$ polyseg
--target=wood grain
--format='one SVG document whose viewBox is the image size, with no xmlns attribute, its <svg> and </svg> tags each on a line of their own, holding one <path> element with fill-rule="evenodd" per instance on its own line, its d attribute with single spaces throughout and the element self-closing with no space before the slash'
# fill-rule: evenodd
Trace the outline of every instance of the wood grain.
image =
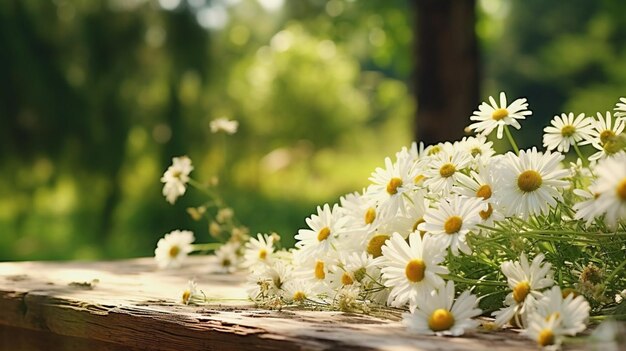
<svg viewBox="0 0 626 351">
<path fill-rule="evenodd" d="M 264 350 L 284 350 L 288 349 L 317 350 L 339 349 L 348 350 L 449 350 L 453 351 L 537 349 L 533 343 L 512 331 L 488 332 L 476 332 L 464 338 L 454 338 L 414 335 L 407 332 L 398 321 L 369 316 L 337 312 L 290 309 L 271 311 L 257 308 L 246 299 L 244 274 L 221 274 L 210 257 L 191 257 L 182 269 L 159 271 L 151 258 L 109 262 L 28 262 L 0 264 L 0 349 L 27 349 L 31 340 L 30 349 L 63 350 L 79 350 L 88 345 L 90 350 Z M 187 306 L 179 303 L 181 294 L 190 278 L 195 278 L 199 287 L 212 302 L 202 306 Z M 585 349 L 584 343 L 566 349 L 579 350 Z M 19 347 L 9 348 L 13 335 Z"/>
</svg>

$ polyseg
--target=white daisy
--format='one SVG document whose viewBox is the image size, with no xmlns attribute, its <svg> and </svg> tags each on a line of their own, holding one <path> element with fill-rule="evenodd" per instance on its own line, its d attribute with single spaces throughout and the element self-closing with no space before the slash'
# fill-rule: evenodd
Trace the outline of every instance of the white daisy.
<svg viewBox="0 0 626 351">
<path fill-rule="evenodd" d="M 400 234 L 403 238 L 407 238 L 412 231 L 416 220 L 406 216 L 395 216 L 380 224 L 375 228 L 371 228 L 362 236 L 360 244 L 361 249 L 375 258 L 382 256 L 382 247 L 391 237 L 394 232 Z"/>
<path fill-rule="evenodd" d="M 193 304 L 197 304 L 205 302 L 205 298 L 203 294 L 198 291 L 196 282 L 193 280 L 189 280 L 187 288 L 183 292 L 181 298 L 181 302 L 186 305 Z"/>
<path fill-rule="evenodd" d="M 567 153 L 572 145 L 589 138 L 592 131 L 592 118 L 586 117 L 584 113 L 582 113 L 575 117 L 573 113 L 568 114 L 562 113 L 561 116 L 555 116 L 551 123 L 553 125 L 544 128 L 543 144 L 546 149 L 551 151 L 555 149 L 560 152 Z"/>
<path fill-rule="evenodd" d="M 439 275 L 449 273 L 448 268 L 438 265 L 444 261 L 444 248 L 437 242 L 427 238 L 423 240 L 419 234 L 415 233 L 410 234 L 408 244 L 402 236 L 397 233 L 393 233 L 392 237 L 382 248 L 383 256 L 376 259 L 376 263 L 381 269 L 384 284 L 392 289 L 388 298 L 388 304 L 395 307 L 403 307 L 408 301 L 411 311 L 416 307 L 418 296 L 430 294 L 433 290 L 444 285 L 444 281 Z"/>
<path fill-rule="evenodd" d="M 388 213 L 393 216 L 400 210 L 404 210 L 405 207 L 403 194 L 415 188 L 415 172 L 413 169 L 413 161 L 406 155 L 397 159 L 395 163 L 392 163 L 390 158 L 385 158 L 385 168 L 377 168 L 369 179 L 373 184 L 369 186 L 366 192 L 366 196 L 374 200 L 378 205 L 380 212 Z"/>
<path fill-rule="evenodd" d="M 336 245 L 339 237 L 342 233 L 346 231 L 346 226 L 347 218 L 342 216 L 342 212 L 337 204 L 333 205 L 332 209 L 327 203 L 322 207 L 317 207 L 317 212 L 305 220 L 310 229 L 300 229 L 295 237 L 298 241 L 295 246 L 300 249 L 306 254 L 309 253 L 312 255 L 325 255 L 330 254 L 330 251 L 337 251 Z"/>
<path fill-rule="evenodd" d="M 421 296 L 418 299 L 417 309 L 411 313 L 404 313 L 402 323 L 406 326 L 409 331 L 415 332 L 421 334 L 429 334 L 458 336 L 462 335 L 465 331 L 475 329 L 479 323 L 471 318 L 479 316 L 482 312 L 481 309 L 477 308 L 478 302 L 477 297 L 468 291 L 464 291 L 455 301 L 454 298 L 455 293 L 454 282 L 448 280 L 447 284 L 432 295 Z"/>
<path fill-rule="evenodd" d="M 224 272 L 233 272 L 239 268 L 240 258 L 238 254 L 238 250 L 240 249 L 240 244 L 233 242 L 228 242 L 217 249 L 214 253 L 217 259 L 220 269 Z"/>
<path fill-rule="evenodd" d="M 574 189 L 573 191 L 575 195 L 576 195 L 583 199 L 582 201 L 574 203 L 572 208 L 576 212 L 574 218 L 580 220 L 584 220 L 587 227 L 588 227 L 594 222 L 596 218 L 600 217 L 604 213 L 598 206 L 597 201 L 596 201 L 600 194 L 594 194 L 588 191 L 581 189 Z"/>
<path fill-rule="evenodd" d="M 498 192 L 496 201 L 505 211 L 505 216 L 519 216 L 525 220 L 531 215 L 545 214 L 559 202 L 563 200 L 561 192 L 569 183 L 563 179 L 569 175 L 569 171 L 561 168 L 561 162 L 564 158 L 563 154 L 547 152 L 543 154 L 533 147 L 532 150 L 521 150 L 519 156 L 511 152 L 507 153 L 496 166 L 494 177 L 497 181 Z"/>
<path fill-rule="evenodd" d="M 613 109 L 616 111 L 615 114 L 616 117 L 625 117 L 626 115 L 626 98 L 622 97 L 618 100 L 620 100 L 617 104 L 616 102 L 616 107 Z"/>
<path fill-rule="evenodd" d="M 545 292 L 544 297 L 537 302 L 535 312 L 533 312 L 543 319 L 547 319 L 553 316 L 556 317 L 557 322 L 565 334 L 573 336 L 585 330 L 587 321 L 589 317 L 590 306 L 583 296 L 570 293 L 563 297 L 563 294 L 559 286 L 553 286 L 551 290 Z"/>
<path fill-rule="evenodd" d="M 470 178 L 461 180 L 460 182 L 460 186 L 457 186 L 452 190 L 456 193 L 468 197 L 473 197 L 481 199 L 487 203 L 487 207 L 479 212 L 481 220 L 480 224 L 488 226 L 492 226 L 494 222 L 500 221 L 504 219 L 504 216 L 492 197 L 493 193 L 497 189 L 494 184 L 493 175 L 488 166 L 479 167 L 479 172 L 473 171 L 470 172 Z"/>
<path fill-rule="evenodd" d="M 251 238 L 246 242 L 244 250 L 244 256 L 243 267 L 248 267 L 254 269 L 259 263 L 263 265 L 271 262 L 274 251 L 273 238 L 271 235 L 258 233 L 256 238 Z"/>
<path fill-rule="evenodd" d="M 424 170 L 424 174 L 426 178 L 424 185 L 432 192 L 437 194 L 441 193 L 448 194 L 454 185 L 463 179 L 468 178 L 462 171 L 469 168 L 472 164 L 473 160 L 472 156 L 468 153 L 459 150 L 455 150 L 451 153 L 445 152 L 441 152 L 434 156 L 429 158 Z"/>
<path fill-rule="evenodd" d="M 493 97 L 488 97 L 491 105 L 484 102 L 479 106 L 479 110 L 475 111 L 469 120 L 478 121 L 469 125 L 468 128 L 477 132 L 483 135 L 489 135 L 497 126 L 497 138 L 502 140 L 504 125 L 510 125 L 518 129 L 522 128 L 517 120 L 524 119 L 533 113 L 527 109 L 528 105 L 525 98 L 516 99 L 508 106 L 505 92 L 500 92 L 500 104 L 498 105 Z"/>
<path fill-rule="evenodd" d="M 173 230 L 158 241 L 155 251 L 155 259 L 160 269 L 161 268 L 175 268 L 180 267 L 185 259 L 193 250 L 192 244 L 195 239 L 193 233 L 190 231 Z"/>
<path fill-rule="evenodd" d="M 434 241 L 438 242 L 444 249 L 450 247 L 452 253 L 456 256 L 460 250 L 466 254 L 471 254 L 471 250 L 466 241 L 466 235 L 471 231 L 477 229 L 477 224 L 481 223 L 480 211 L 486 211 L 488 208 L 487 203 L 480 198 L 466 198 L 455 195 L 441 201 L 438 208 L 431 208 L 427 210 L 424 216 L 424 223 L 419 224 L 418 229 L 427 232 L 427 237 Z"/>
<path fill-rule="evenodd" d="M 172 165 L 168 167 L 168 168 L 160 179 L 161 182 L 165 183 L 162 192 L 168 202 L 172 204 L 175 202 L 178 197 L 184 195 L 186 189 L 186 185 L 189 181 L 189 174 L 194 169 L 189 158 L 186 156 L 172 158 Z"/>
<path fill-rule="evenodd" d="M 599 151 L 589 157 L 590 162 L 612 155 L 619 150 L 614 150 L 615 138 L 623 132 L 626 126 L 626 120 L 621 118 L 616 118 L 614 119 L 610 112 L 607 111 L 604 116 L 599 111 L 597 114 L 597 119 L 594 119 L 592 123 L 593 128 L 590 133 L 590 135 L 585 141 L 581 142 L 581 145 L 590 144 Z"/>
<path fill-rule="evenodd" d="M 483 135 L 464 137 L 459 143 L 459 147 L 464 151 L 470 154 L 474 159 L 473 168 L 478 168 L 488 163 L 491 158 L 495 153 L 492 141 L 487 141 L 487 137 Z"/>
<path fill-rule="evenodd" d="M 606 213 L 605 222 L 610 229 L 616 229 L 620 223 L 626 223 L 626 152 L 622 151 L 612 158 L 605 159 L 599 162 L 594 172 L 598 175 L 597 180 L 588 188 L 591 192 L 599 195 L 595 202 L 598 207 L 599 212 Z"/>
<path fill-rule="evenodd" d="M 239 125 L 238 121 L 234 120 L 229 120 L 226 118 L 222 117 L 211 121 L 210 126 L 211 132 L 214 133 L 223 132 L 227 134 L 232 134 L 236 133 Z"/>
<path fill-rule="evenodd" d="M 560 328 L 556 315 L 546 319 L 534 314 L 533 314 L 529 320 L 529 326 L 523 333 L 532 340 L 534 340 L 541 348 L 548 350 L 558 350 L 563 341 L 564 331 Z"/>
<path fill-rule="evenodd" d="M 250 298 L 254 300 L 276 296 L 279 297 L 283 297 L 285 286 L 294 278 L 292 265 L 282 261 L 283 260 L 275 260 L 269 265 L 267 265 L 260 269 L 254 270 L 248 277 L 248 287 L 247 291 Z"/>
<path fill-rule="evenodd" d="M 288 303 L 292 303 L 301 305 L 311 300 L 315 300 L 316 298 L 310 281 L 298 279 L 292 279 L 283 285 L 284 292 L 283 297 Z"/>
<path fill-rule="evenodd" d="M 375 202 L 371 199 L 362 195 L 358 192 L 354 192 L 343 196 L 340 199 L 341 207 L 344 211 L 345 216 L 347 217 L 346 226 L 352 228 L 364 228 L 375 227 L 381 220 L 381 215 L 377 209 Z"/>
<path fill-rule="evenodd" d="M 547 262 L 543 264 L 544 254 L 538 254 L 529 265 L 526 255 L 522 253 L 518 262 L 507 261 L 502 263 L 501 270 L 507 278 L 508 285 L 513 291 L 506 296 L 504 303 L 505 307 L 493 313 L 496 325 L 501 326 L 515 318 L 514 320 L 517 324 L 522 326 L 526 324 L 529 310 L 534 309 L 537 300 L 543 297 L 541 290 L 546 288 L 552 286 L 554 282 L 552 278 L 551 264 Z"/>
<path fill-rule="evenodd" d="M 331 274 L 330 280 L 333 290 L 337 290 L 343 286 L 349 286 L 347 285 L 358 286 L 371 282 L 372 278 L 378 274 L 378 268 L 375 264 L 372 256 L 364 252 L 359 253 L 355 252 L 349 255 L 342 255 L 340 261 Z"/>
</svg>

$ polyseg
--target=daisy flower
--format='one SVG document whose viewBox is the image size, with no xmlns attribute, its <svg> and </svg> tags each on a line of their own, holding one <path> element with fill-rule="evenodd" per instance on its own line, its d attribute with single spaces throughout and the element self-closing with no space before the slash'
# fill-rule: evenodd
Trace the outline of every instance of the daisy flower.
<svg viewBox="0 0 626 351">
<path fill-rule="evenodd" d="M 364 252 L 359 253 L 354 252 L 351 254 L 342 256 L 338 265 L 334 268 L 330 278 L 331 286 L 334 290 L 338 290 L 340 287 L 350 285 L 355 286 L 359 286 L 363 283 L 371 282 L 371 277 L 377 275 L 378 268 L 374 263 L 372 256 Z"/>
<path fill-rule="evenodd" d="M 616 117 L 625 117 L 626 115 L 626 98 L 622 97 L 618 100 L 621 100 L 615 105 L 617 106 L 613 109 L 616 111 L 615 114 Z"/>
<path fill-rule="evenodd" d="M 497 189 L 494 185 L 493 175 L 489 168 L 485 166 L 479 168 L 479 172 L 473 171 L 470 172 L 470 178 L 460 181 L 460 186 L 457 186 L 452 190 L 456 193 L 471 198 L 475 197 L 484 200 L 487 204 L 487 208 L 480 211 L 479 214 L 481 220 L 480 224 L 492 226 L 494 222 L 502 220 L 505 218 L 492 198 L 494 190 Z"/>
<path fill-rule="evenodd" d="M 343 215 L 337 203 L 331 208 L 327 203 L 322 207 L 317 207 L 317 212 L 305 220 L 310 229 L 300 229 L 295 237 L 298 241 L 295 246 L 300 249 L 305 253 L 310 253 L 314 255 L 321 254 L 328 254 L 332 250 L 337 250 L 336 244 L 339 236 L 346 230 L 345 225 L 348 219 Z"/>
<path fill-rule="evenodd" d="M 481 309 L 477 308 L 478 302 L 477 297 L 468 291 L 464 291 L 455 301 L 454 299 L 455 291 L 454 282 L 448 281 L 446 285 L 442 287 L 432 295 L 422 296 L 418 298 L 418 306 L 416 310 L 411 313 L 404 313 L 402 323 L 406 326 L 409 331 L 415 332 L 421 334 L 429 334 L 458 336 L 462 335 L 465 331 L 475 329 L 479 323 L 471 318 L 479 316 L 482 312 Z"/>
<path fill-rule="evenodd" d="M 251 238 L 246 242 L 244 250 L 244 257 L 243 266 L 253 268 L 259 263 L 264 264 L 270 263 L 274 252 L 273 239 L 272 235 L 258 233 L 256 238 Z"/>
<path fill-rule="evenodd" d="M 413 233 L 413 227 L 418 219 L 413 219 L 410 217 L 400 216 L 396 216 L 380 224 L 377 228 L 373 228 L 366 232 L 361 241 L 360 246 L 362 250 L 376 258 L 382 256 L 382 247 L 391 237 L 393 232 L 400 234 L 403 238 L 407 238 L 412 231 Z"/>
<path fill-rule="evenodd" d="M 619 224 L 626 222 L 626 153 L 622 151 L 612 158 L 605 159 L 599 162 L 595 171 L 599 178 L 588 188 L 592 193 L 599 194 L 598 198 L 594 201 L 597 205 L 599 211 L 606 213 L 605 222 L 609 228 L 616 229 Z"/>
<path fill-rule="evenodd" d="M 449 247 L 454 255 L 458 255 L 459 250 L 466 254 L 471 254 L 471 250 L 466 241 L 466 235 L 471 231 L 477 229 L 477 224 L 481 222 L 480 211 L 487 211 L 487 204 L 481 198 L 466 198 L 456 195 L 441 201 L 438 208 L 431 208 L 427 210 L 424 216 L 424 222 L 418 226 L 419 230 L 426 231 L 428 239 L 438 243 L 445 249 Z"/>
<path fill-rule="evenodd" d="M 528 328 L 523 333 L 529 338 L 537 343 L 541 347 L 550 350 L 558 350 L 563 340 L 564 332 L 559 325 L 557 315 L 550 316 L 549 318 L 541 318 L 539 315 L 533 314 L 530 319 Z"/>
<path fill-rule="evenodd" d="M 568 114 L 562 113 L 561 116 L 555 116 L 551 123 L 553 125 L 544 128 L 543 144 L 546 149 L 550 151 L 555 149 L 560 152 L 567 153 L 569 150 L 571 145 L 576 144 L 582 140 L 589 139 L 592 131 L 592 119 L 587 117 L 582 113 L 575 117 L 573 113 Z"/>
<path fill-rule="evenodd" d="M 341 207 L 344 211 L 344 213 L 347 218 L 346 225 L 352 228 L 366 228 L 374 226 L 374 228 L 381 219 L 381 215 L 376 208 L 376 204 L 370 199 L 357 192 L 354 192 L 341 197 L 340 199 Z"/>
<path fill-rule="evenodd" d="M 289 303 L 299 304 L 303 304 L 309 300 L 315 299 L 315 295 L 311 284 L 309 281 L 297 279 L 292 279 L 285 283 L 283 287 L 284 293 L 283 298 Z"/>
<path fill-rule="evenodd" d="M 551 268 L 551 264 L 547 262 L 543 264 L 544 254 L 538 254 L 529 265 L 526 255 L 522 253 L 518 262 L 507 261 L 502 263 L 501 270 L 507 278 L 508 287 L 513 291 L 506 296 L 504 303 L 507 306 L 492 314 L 495 318 L 495 323 L 500 327 L 514 318 L 517 325 L 525 325 L 528 311 L 534 308 L 537 300 L 543 297 L 541 290 L 553 285 Z"/>
<path fill-rule="evenodd" d="M 233 242 L 228 242 L 217 249 L 214 253 L 217 259 L 219 265 L 222 271 L 230 273 L 235 271 L 239 266 L 239 259 L 238 251 L 240 247 L 240 244 Z"/>
<path fill-rule="evenodd" d="M 382 248 L 383 257 L 376 259 L 376 264 L 380 267 L 385 286 L 392 288 L 388 298 L 388 304 L 394 307 L 403 307 L 408 301 L 411 311 L 416 307 L 418 296 L 430 294 L 435 289 L 444 285 L 444 280 L 438 275 L 449 273 L 448 268 L 438 265 L 444 261 L 444 249 L 438 242 L 430 240 L 426 236 L 423 240 L 420 235 L 416 233 L 410 234 L 408 244 L 402 236 L 397 233 L 393 233 L 392 237 Z"/>
<path fill-rule="evenodd" d="M 498 180 L 497 184 L 498 190 L 497 203 L 504 208 L 506 216 L 519 216 L 525 220 L 531 215 L 545 214 L 559 202 L 563 200 L 561 192 L 569 183 L 563 179 L 569 175 L 569 171 L 561 168 L 560 162 L 565 158 L 562 154 L 547 152 L 543 155 L 534 147 L 530 150 L 521 150 L 519 156 L 511 152 L 507 153 L 498 164 L 493 177 Z"/>
<path fill-rule="evenodd" d="M 517 120 L 524 119 L 533 113 L 527 109 L 528 105 L 526 98 L 517 99 L 508 106 L 505 92 L 500 92 L 500 104 L 498 105 L 493 97 L 489 97 L 490 104 L 483 102 L 470 118 L 470 120 L 478 122 L 468 125 L 469 130 L 474 130 L 478 133 L 484 135 L 489 135 L 497 127 L 497 138 L 502 140 L 503 134 L 503 129 L 505 125 L 510 125 L 518 129 L 522 128 Z"/>
<path fill-rule="evenodd" d="M 572 208 L 576 212 L 574 218 L 580 220 L 584 220 L 587 227 L 589 227 L 596 218 L 600 217 L 604 212 L 600 210 L 596 201 L 600 194 L 594 194 L 588 191 L 581 189 L 573 189 L 574 194 L 583 199 L 583 200 L 574 204 Z"/>
<path fill-rule="evenodd" d="M 186 156 L 172 158 L 172 165 L 168 167 L 168 168 L 163 175 L 160 180 L 164 185 L 162 192 L 168 202 L 172 204 L 175 202 L 178 197 L 184 195 L 186 189 L 186 185 L 189 181 L 189 174 L 194 169 L 189 158 Z"/>
<path fill-rule="evenodd" d="M 237 132 L 238 127 L 239 123 L 235 120 L 229 120 L 226 118 L 222 117 L 214 120 L 210 122 L 210 128 L 212 133 L 224 132 L 231 135 Z"/>
<path fill-rule="evenodd" d="M 413 165 L 414 163 L 408 154 L 401 154 L 394 164 L 389 157 L 385 158 L 385 168 L 377 168 L 369 179 L 373 184 L 369 186 L 365 195 L 375 201 L 378 205 L 380 212 L 388 213 L 392 216 L 396 214 L 399 209 L 403 211 L 405 207 L 404 198 L 403 194 L 415 188 L 415 173 Z"/>
<path fill-rule="evenodd" d="M 189 280 L 187 288 L 182 292 L 181 302 L 186 305 L 192 304 L 196 304 L 201 303 L 205 301 L 204 295 L 198 291 L 196 282 L 193 280 Z"/>
<path fill-rule="evenodd" d="M 193 250 L 192 244 L 195 239 L 193 233 L 189 231 L 173 230 L 158 241 L 157 246 L 154 252 L 155 254 L 155 259 L 160 269 L 161 268 L 175 268 L 180 267 L 185 259 Z"/>
<path fill-rule="evenodd" d="M 425 167 L 424 174 L 426 178 L 424 184 L 431 192 L 447 194 L 457 182 L 468 177 L 462 171 L 470 167 L 473 161 L 472 155 L 455 149 L 452 153 L 441 152 L 429 159 Z"/>
<path fill-rule="evenodd" d="M 623 132 L 626 126 L 626 121 L 622 118 L 618 118 L 614 119 L 610 112 L 606 112 L 604 117 L 599 111 L 596 118 L 592 123 L 593 128 L 590 133 L 590 136 L 580 145 L 590 144 L 599 151 L 589 157 L 589 160 L 592 161 L 607 157 L 620 150 L 613 150 L 613 144 L 615 144 L 615 138 Z"/>
<path fill-rule="evenodd" d="M 249 289 L 247 289 L 248 295 L 251 299 L 256 300 L 260 298 L 264 298 L 276 296 L 281 297 L 283 296 L 285 286 L 294 278 L 293 273 L 292 266 L 289 264 L 280 260 L 275 260 L 269 265 L 265 266 L 261 269 L 255 270 L 249 275 L 248 282 Z"/>
<path fill-rule="evenodd" d="M 559 286 L 553 286 L 551 290 L 547 291 L 542 299 L 537 302 L 535 312 L 540 318 L 547 319 L 555 315 L 557 323 L 564 333 L 572 336 L 585 330 L 587 321 L 589 317 L 590 306 L 583 296 L 579 295 L 575 297 L 573 293 L 566 294 L 565 298 Z"/>
<path fill-rule="evenodd" d="M 493 148 L 493 142 L 487 141 L 487 137 L 483 135 L 464 137 L 459 143 L 459 148 L 468 153 L 474 158 L 473 169 L 484 165 L 489 162 L 490 158 L 495 154 L 495 150 Z"/>
</svg>

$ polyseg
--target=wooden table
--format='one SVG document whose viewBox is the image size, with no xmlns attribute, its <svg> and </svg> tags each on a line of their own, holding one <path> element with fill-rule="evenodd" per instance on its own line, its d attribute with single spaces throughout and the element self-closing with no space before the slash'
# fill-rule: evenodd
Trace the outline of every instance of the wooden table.
<svg viewBox="0 0 626 351">
<path fill-rule="evenodd" d="M 537 349 L 533 342 L 522 337 L 512 331 L 488 332 L 476 332 L 462 338 L 455 338 L 413 335 L 405 331 L 399 321 L 347 313 L 296 309 L 272 311 L 257 308 L 246 299 L 244 274 L 221 274 L 210 257 L 191 257 L 183 268 L 176 270 L 157 270 L 153 258 L 146 258 L 109 262 L 34 262 L 0 263 L 0 350 L 246 350 L 253 349 L 282 350 L 295 349 L 318 350 L 332 349 L 351 350 L 504 350 Z M 204 306 L 187 306 L 180 303 L 180 297 L 190 278 L 195 278 L 199 286 L 215 303 Z M 580 350 L 586 347 L 582 344 L 567 350 Z"/>
</svg>

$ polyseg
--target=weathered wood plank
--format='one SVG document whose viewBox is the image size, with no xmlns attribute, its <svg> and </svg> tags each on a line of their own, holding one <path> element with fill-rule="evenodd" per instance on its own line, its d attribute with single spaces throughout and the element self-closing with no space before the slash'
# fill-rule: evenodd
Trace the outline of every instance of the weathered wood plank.
<svg viewBox="0 0 626 351">
<path fill-rule="evenodd" d="M 87 342 L 92 350 L 143 349 L 160 350 L 225 350 L 260 349 L 274 350 L 287 349 L 320 350 L 330 349 L 387 350 L 502 350 L 537 349 L 533 343 L 511 331 L 493 333 L 477 332 L 466 338 L 445 338 L 413 335 L 405 331 L 399 321 L 337 312 L 289 309 L 281 311 L 260 310 L 247 300 L 244 287 L 245 276 L 241 274 L 220 274 L 210 257 L 191 257 L 186 266 L 179 270 L 159 271 L 151 258 L 111 262 L 70 262 L 66 263 L 42 262 L 0 263 L 0 326 L 0 349 L 11 342 L 6 340 L 13 335 L 21 335 L 21 345 L 33 335 L 34 349 L 39 345 L 61 345 L 58 350 L 79 349 Z M 191 278 L 196 279 L 198 285 L 214 303 L 206 306 L 185 306 L 178 302 L 187 282 Z M 584 345 L 579 345 L 569 350 L 584 349 Z M 68 338 L 65 343 L 58 342 L 63 336 Z M 99 281 L 91 286 L 85 284 L 94 280 Z"/>
</svg>

